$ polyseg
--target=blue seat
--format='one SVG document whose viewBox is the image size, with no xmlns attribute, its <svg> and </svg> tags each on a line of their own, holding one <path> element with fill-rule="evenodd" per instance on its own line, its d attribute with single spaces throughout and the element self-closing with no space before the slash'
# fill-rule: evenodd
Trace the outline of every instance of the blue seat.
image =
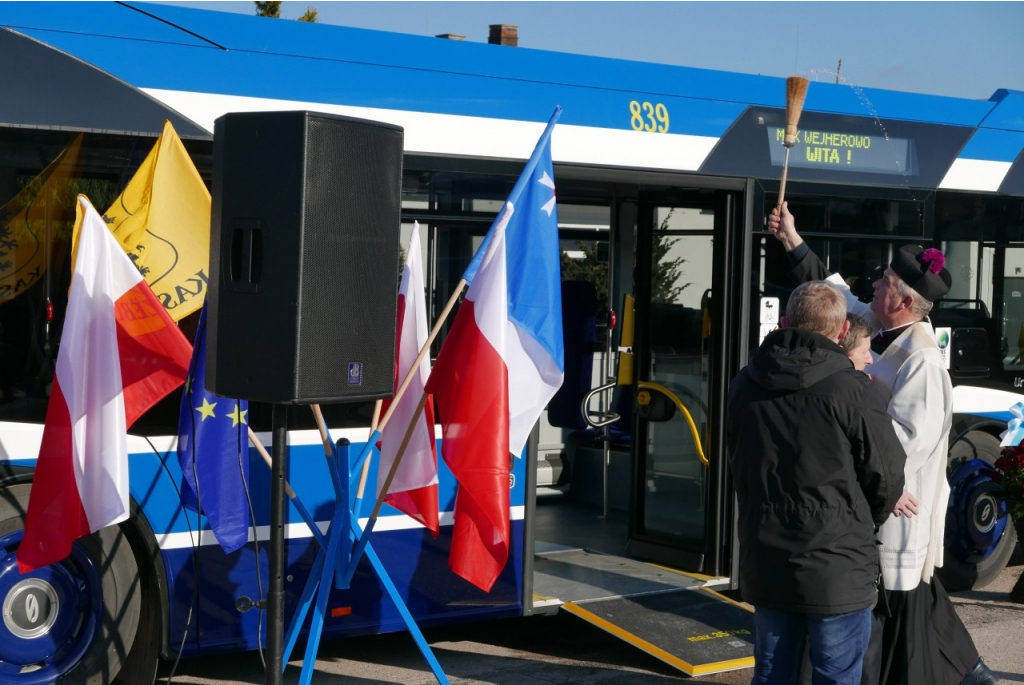
<svg viewBox="0 0 1024 685">
<path fill-rule="evenodd" d="M 584 431 L 589 428 L 581 413 L 581 404 L 584 397 L 591 389 L 596 333 L 597 293 L 593 284 L 588 281 L 571 280 L 562 282 L 562 319 L 565 368 L 562 386 L 550 401 L 548 407 L 548 421 L 552 426 L 574 431 Z"/>
</svg>

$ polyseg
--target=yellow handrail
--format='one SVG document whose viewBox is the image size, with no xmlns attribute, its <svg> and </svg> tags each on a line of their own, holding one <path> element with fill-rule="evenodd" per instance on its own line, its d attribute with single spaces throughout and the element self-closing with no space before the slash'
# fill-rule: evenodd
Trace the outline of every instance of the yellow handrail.
<svg viewBox="0 0 1024 685">
<path fill-rule="evenodd" d="M 637 385 L 642 389 L 649 389 L 656 390 L 669 398 L 681 412 L 686 419 L 696 446 L 697 455 L 701 463 L 706 467 L 711 466 L 702 449 L 696 426 L 689 411 L 677 396 L 670 390 L 666 387 L 660 384 L 648 381 L 639 381 Z"/>
</svg>

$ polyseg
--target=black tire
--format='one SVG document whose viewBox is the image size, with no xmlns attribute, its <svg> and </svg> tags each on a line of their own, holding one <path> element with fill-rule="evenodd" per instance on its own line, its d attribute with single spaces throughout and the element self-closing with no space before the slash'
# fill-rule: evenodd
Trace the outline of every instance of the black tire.
<svg viewBox="0 0 1024 685">
<path fill-rule="evenodd" d="M 949 518 L 947 515 L 947 530 L 944 565 L 936 571 L 945 587 L 948 591 L 962 591 L 982 588 L 992 583 L 1004 569 L 1016 547 L 1017 537 L 1013 526 L 1007 521 L 1005 528 L 994 550 L 985 558 L 975 563 L 970 563 L 957 557 L 950 544 Z M 949 448 L 948 474 L 952 480 L 957 469 L 965 463 L 976 459 L 993 465 L 1000 453 L 999 439 L 990 434 L 976 430 L 969 432 Z M 950 500 L 950 507 L 954 506 L 957 492 L 952 492 Z"/>
<path fill-rule="evenodd" d="M 160 648 L 162 617 L 159 590 L 154 562 L 144 554 L 136 556 L 142 590 L 141 613 L 137 632 L 127 658 L 116 678 L 114 685 L 151 685 L 155 683 L 160 661 Z M 145 541 L 140 538 L 143 534 L 136 527 L 125 531 L 135 551 L 148 549 Z"/>
<path fill-rule="evenodd" d="M 137 632 L 141 603 L 141 590 L 137 564 L 127 539 L 119 527 L 111 526 L 76 541 L 72 555 L 66 560 L 47 568 L 55 571 L 53 578 L 64 578 L 69 586 L 65 591 L 79 590 L 78 598 L 85 597 L 77 622 L 64 634 L 51 636 L 75 647 L 64 653 L 81 653 L 76 659 L 46 661 L 30 680 L 32 673 L 9 675 L 2 679 L 14 685 L 21 682 L 39 682 L 39 678 L 68 685 L 110 685 L 123 664 Z M 0 538 L 7 541 L 2 553 L 13 555 L 22 530 L 32 485 L 23 484 L 0 489 Z M 4 625 L 5 637 L 13 641 L 21 638 L 11 637 L 10 626 Z M 19 580 L 12 576 L 7 581 L 15 583 Z M 62 607 L 53 614 L 59 616 Z M 86 625 L 92 626 L 86 633 Z"/>
</svg>

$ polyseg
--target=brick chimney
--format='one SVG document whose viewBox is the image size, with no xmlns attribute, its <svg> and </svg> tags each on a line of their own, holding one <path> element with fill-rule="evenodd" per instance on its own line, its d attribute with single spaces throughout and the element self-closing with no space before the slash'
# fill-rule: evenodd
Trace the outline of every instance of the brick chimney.
<svg viewBox="0 0 1024 685">
<path fill-rule="evenodd" d="M 463 41 L 466 36 L 461 34 L 447 33 L 435 35 L 435 37 L 444 39 L 453 40 Z"/>
<path fill-rule="evenodd" d="M 488 41 L 489 44 L 512 46 L 514 47 L 518 45 L 518 27 L 514 25 L 499 24 L 489 25 L 490 31 Z"/>
</svg>

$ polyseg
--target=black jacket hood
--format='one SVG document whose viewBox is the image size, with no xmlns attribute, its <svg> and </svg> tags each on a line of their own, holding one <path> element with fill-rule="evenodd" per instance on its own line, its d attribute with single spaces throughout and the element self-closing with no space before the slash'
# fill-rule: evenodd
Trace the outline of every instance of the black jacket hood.
<svg viewBox="0 0 1024 685">
<path fill-rule="evenodd" d="M 775 330 L 768 335 L 753 356 L 748 367 L 751 378 L 764 388 L 777 391 L 792 391 L 811 387 L 825 378 L 843 369 L 852 367 L 852 363 L 839 345 L 820 334 L 793 328 Z"/>
</svg>

